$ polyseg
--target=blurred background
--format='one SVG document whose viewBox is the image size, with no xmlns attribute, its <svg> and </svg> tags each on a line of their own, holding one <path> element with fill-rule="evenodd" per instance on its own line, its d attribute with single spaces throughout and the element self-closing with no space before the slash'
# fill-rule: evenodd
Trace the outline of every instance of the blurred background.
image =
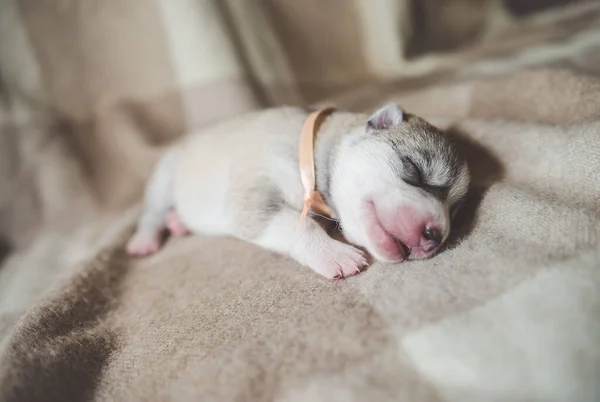
<svg viewBox="0 0 600 402">
<path fill-rule="evenodd" d="M 185 114 L 188 124 L 199 125 L 258 107 L 288 103 L 308 104 L 365 84 L 433 70 L 435 62 L 423 66 L 423 59 L 433 55 L 446 55 L 509 39 L 533 40 L 538 16 L 552 11 L 563 15 L 580 1 L 570 0 L 166 0 L 3 0 L 1 4 L 0 67 L 4 97 L 22 96 L 54 108 L 56 112 L 69 118 L 86 118 L 102 105 L 122 101 L 154 104 L 177 120 L 176 113 Z M 564 35 L 583 26 L 584 20 L 577 26 L 565 25 L 551 32 L 538 32 L 536 37 Z M 504 43 L 504 52 L 515 44 Z"/>
<path fill-rule="evenodd" d="M 142 185 L 161 146 L 185 132 L 254 109 L 284 104 L 301 105 L 332 103 L 351 109 L 369 109 L 391 96 L 437 84 L 508 72 L 532 66 L 565 65 L 594 74 L 599 68 L 598 1 L 522 0 L 83 0 L 1 0 L 0 5 L 0 177 L 0 219 L 9 231 L 35 221 L 42 214 L 53 217 L 67 198 L 105 206 L 121 206 L 138 199 Z M 39 179 L 40 175 L 54 175 L 52 179 Z M 53 183 L 48 189 L 37 182 Z M 438 110 L 446 102 L 439 98 Z"/>
</svg>

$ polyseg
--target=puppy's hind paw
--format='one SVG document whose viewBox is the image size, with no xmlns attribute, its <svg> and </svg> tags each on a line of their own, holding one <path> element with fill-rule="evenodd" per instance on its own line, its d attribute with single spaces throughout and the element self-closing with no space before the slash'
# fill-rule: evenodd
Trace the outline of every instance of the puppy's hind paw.
<svg viewBox="0 0 600 402">
<path fill-rule="evenodd" d="M 185 225 L 177 213 L 171 210 L 166 217 L 166 226 L 171 234 L 172 236 L 179 237 L 190 235 L 190 232 Z"/>
</svg>

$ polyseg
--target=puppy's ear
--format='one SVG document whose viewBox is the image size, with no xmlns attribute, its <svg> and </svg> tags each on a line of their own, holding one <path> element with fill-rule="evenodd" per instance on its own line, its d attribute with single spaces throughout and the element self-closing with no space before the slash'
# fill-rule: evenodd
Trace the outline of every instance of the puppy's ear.
<svg viewBox="0 0 600 402">
<path fill-rule="evenodd" d="M 370 118 L 367 124 L 369 127 L 375 130 L 381 130 L 388 129 L 394 126 L 398 125 L 403 122 L 404 116 L 404 111 L 398 104 L 394 103 L 389 103 L 377 110 Z"/>
</svg>

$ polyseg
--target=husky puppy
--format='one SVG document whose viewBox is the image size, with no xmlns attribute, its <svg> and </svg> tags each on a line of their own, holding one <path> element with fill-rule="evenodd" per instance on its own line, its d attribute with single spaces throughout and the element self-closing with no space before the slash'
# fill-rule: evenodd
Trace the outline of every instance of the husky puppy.
<svg viewBox="0 0 600 402">
<path fill-rule="evenodd" d="M 167 228 L 174 236 L 196 233 L 219 236 L 234 236 L 275 252 L 289 256 L 327 278 L 340 278 L 357 274 L 368 264 L 364 253 L 357 246 L 364 248 L 377 260 L 390 262 L 431 257 L 446 240 L 451 228 L 451 219 L 467 192 L 470 179 L 468 167 L 444 133 L 421 118 L 404 112 L 399 105 L 390 103 L 370 115 L 336 111 L 329 115 L 318 130 L 314 146 L 316 186 L 349 244 L 331 238 L 311 214 L 297 224 L 305 201 L 299 166 L 299 140 L 301 131 L 309 112 L 301 108 L 284 107 L 254 112 L 185 137 L 167 150 L 156 166 L 147 186 L 143 211 L 135 233 L 127 245 L 128 254 L 139 256 L 155 253 L 161 246 L 161 233 Z"/>
</svg>

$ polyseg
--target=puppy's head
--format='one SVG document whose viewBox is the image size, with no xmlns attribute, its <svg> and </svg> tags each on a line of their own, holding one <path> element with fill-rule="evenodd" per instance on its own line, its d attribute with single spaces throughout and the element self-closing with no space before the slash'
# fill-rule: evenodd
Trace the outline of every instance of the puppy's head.
<svg viewBox="0 0 600 402">
<path fill-rule="evenodd" d="M 343 138 L 332 170 L 331 191 L 332 200 L 336 207 L 344 234 L 349 241 L 365 247 L 376 259 L 384 261 L 400 261 L 406 259 L 420 259 L 430 257 L 447 240 L 451 227 L 451 221 L 467 191 L 470 179 L 468 167 L 444 133 L 417 116 L 406 113 L 396 104 L 389 104 L 376 111 L 362 126 L 350 132 Z"/>
</svg>

